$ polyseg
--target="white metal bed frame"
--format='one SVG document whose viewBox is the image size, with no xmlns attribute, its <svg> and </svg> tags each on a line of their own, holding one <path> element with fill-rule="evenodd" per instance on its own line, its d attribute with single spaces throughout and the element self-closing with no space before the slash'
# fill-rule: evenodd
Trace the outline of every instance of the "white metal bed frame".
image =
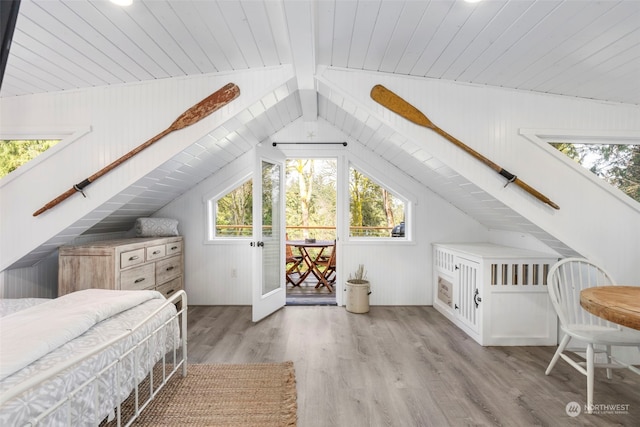
<svg viewBox="0 0 640 427">
<path fill-rule="evenodd" d="M 176 372 L 181 368 L 183 377 L 187 375 L 187 296 L 184 290 L 180 290 L 130 330 L 96 347 L 92 351 L 70 359 L 50 370 L 45 371 L 18 385 L 0 395 L 0 407 L 10 400 L 54 377 L 69 368 L 84 361 L 106 349 L 110 346 L 132 335 L 147 322 L 172 303 L 178 307 L 177 313 L 173 315 L 161 325 L 133 345 L 117 358 L 46 410 L 28 422 L 24 426 L 35 426 L 62 407 L 67 404 L 67 426 L 72 427 L 71 412 L 71 404 L 75 396 L 79 395 L 87 387 L 97 381 L 111 369 L 115 366 L 117 381 L 121 379 L 121 364 L 129 354 L 133 354 L 135 371 L 140 364 L 137 355 L 142 352 L 135 351 L 166 328 L 173 322 L 178 321 L 180 325 L 180 345 L 173 347 L 169 358 L 164 351 L 160 361 L 151 363 L 151 368 L 147 375 L 149 379 L 149 391 L 144 401 L 140 403 L 141 391 L 140 384 L 136 382 L 131 394 L 134 400 L 134 407 L 132 416 L 123 425 L 122 414 L 122 401 L 118 400 L 117 406 L 109 417 L 109 423 L 115 421 L 117 426 L 130 426 Z M 155 377 L 154 367 L 159 364 L 161 369 L 159 383 Z M 101 397 L 96 392 L 94 398 L 97 403 Z M 115 384 L 118 391 L 121 384 Z M 133 378 L 138 378 L 136 371 Z M 96 411 L 99 405 L 95 405 Z"/>
</svg>

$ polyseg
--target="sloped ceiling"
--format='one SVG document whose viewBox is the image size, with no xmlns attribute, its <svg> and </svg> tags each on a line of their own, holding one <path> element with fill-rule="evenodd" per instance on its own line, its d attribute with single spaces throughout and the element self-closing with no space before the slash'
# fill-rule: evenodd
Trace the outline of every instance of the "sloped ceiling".
<svg viewBox="0 0 640 427">
<path fill-rule="evenodd" d="M 640 3 L 634 0 L 592 2 L 587 1 L 528 0 L 469 3 L 464 1 L 340 0 L 190 1 L 134 0 L 131 6 L 121 8 L 106 0 L 88 1 L 22 0 L 0 97 L 9 96 L 263 67 L 294 63 L 299 73 L 300 89 L 308 89 L 317 65 L 322 65 L 432 78 L 636 104 L 640 104 L 640 88 L 637 83 L 640 67 Z"/>
<path fill-rule="evenodd" d="M 487 1 L 473 4 L 462 1 L 339 1 L 232 1 L 135 1 L 125 9 L 106 1 L 22 1 L 0 97 L 8 97 L 152 80 L 293 64 L 297 79 L 286 87 L 280 101 L 249 120 L 215 130 L 121 193 L 104 205 L 14 263 L 11 268 L 28 266 L 82 234 L 129 230 L 137 217 L 150 215 L 231 160 L 296 120 L 324 120 L 378 154 L 388 151 L 385 143 L 403 138 L 385 125 L 362 132 L 368 120 L 342 109 L 341 104 L 325 94 L 315 78 L 318 68 L 330 66 L 463 82 L 640 105 L 640 1 L 603 2 L 534 0 L 528 1 Z M 413 177 L 489 228 L 522 231 L 533 235 L 561 253 L 573 254 L 568 247 L 446 167 L 435 167 Z M 336 109 L 349 120 L 336 120 Z"/>
</svg>

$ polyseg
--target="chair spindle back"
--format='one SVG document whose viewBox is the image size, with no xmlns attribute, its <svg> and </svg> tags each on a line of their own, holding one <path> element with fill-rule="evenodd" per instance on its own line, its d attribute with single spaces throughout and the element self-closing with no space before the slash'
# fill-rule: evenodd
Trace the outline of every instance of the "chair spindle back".
<svg viewBox="0 0 640 427">
<path fill-rule="evenodd" d="M 610 275 L 601 268 L 586 259 L 576 258 L 568 258 L 555 264 L 550 270 L 547 277 L 549 295 L 558 315 L 561 325 L 579 325 L 615 328 L 618 326 L 589 313 L 580 306 L 580 292 L 584 289 L 597 286 L 606 286 L 616 284 Z"/>
</svg>

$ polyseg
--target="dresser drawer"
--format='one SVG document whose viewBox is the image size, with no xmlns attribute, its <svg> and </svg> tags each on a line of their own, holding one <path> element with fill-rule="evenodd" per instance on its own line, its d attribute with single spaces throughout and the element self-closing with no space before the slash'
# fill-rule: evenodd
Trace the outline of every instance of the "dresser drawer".
<svg viewBox="0 0 640 427">
<path fill-rule="evenodd" d="M 120 274 L 120 290 L 137 290 L 151 288 L 155 287 L 155 268 L 154 264 L 149 264 L 123 271 Z"/>
<path fill-rule="evenodd" d="M 145 262 L 145 248 L 141 248 L 135 250 L 123 252 L 120 255 L 120 268 L 123 269 L 136 265 L 141 264 Z"/>
<path fill-rule="evenodd" d="M 182 289 L 182 277 L 177 277 L 177 278 L 156 287 L 156 290 L 161 293 L 167 298 L 174 294 L 174 293 Z"/>
<path fill-rule="evenodd" d="M 178 242 L 174 242 L 166 244 L 166 255 L 169 256 L 178 254 L 182 252 L 182 242 L 180 241 Z"/>
<path fill-rule="evenodd" d="M 182 274 L 182 256 L 175 256 L 156 262 L 156 283 L 162 283 L 169 280 Z"/>
<path fill-rule="evenodd" d="M 151 246 L 146 248 L 146 260 L 149 261 L 160 258 L 166 256 L 166 249 L 165 245 L 158 245 L 156 246 Z"/>
</svg>

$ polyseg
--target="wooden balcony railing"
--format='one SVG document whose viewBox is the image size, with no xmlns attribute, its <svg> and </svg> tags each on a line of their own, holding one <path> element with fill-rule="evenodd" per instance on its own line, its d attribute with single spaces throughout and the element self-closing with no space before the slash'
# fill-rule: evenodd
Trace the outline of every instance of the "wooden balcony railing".
<svg viewBox="0 0 640 427">
<path fill-rule="evenodd" d="M 319 240 L 336 240 L 336 226 L 286 226 L 286 231 L 290 240 L 298 240 L 306 238 L 315 238 Z M 251 237 L 253 232 L 253 225 L 216 225 L 216 235 L 220 237 Z M 391 233 L 392 227 L 355 227 L 350 227 L 350 235 L 361 237 L 390 237 Z"/>
</svg>

